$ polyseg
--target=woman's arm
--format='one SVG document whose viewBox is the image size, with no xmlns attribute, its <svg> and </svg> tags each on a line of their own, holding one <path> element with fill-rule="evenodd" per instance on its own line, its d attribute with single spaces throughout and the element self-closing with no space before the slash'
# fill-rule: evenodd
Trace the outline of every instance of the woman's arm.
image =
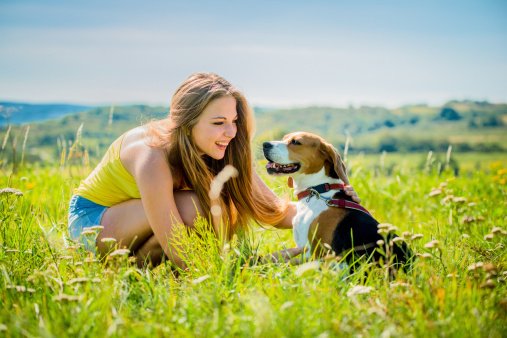
<svg viewBox="0 0 507 338">
<path fill-rule="evenodd" d="M 167 257 L 177 266 L 181 268 L 186 268 L 185 264 L 178 253 L 176 236 L 178 232 L 184 224 L 177 208 L 173 193 L 173 178 L 166 159 L 165 155 L 162 150 L 147 147 L 142 151 L 138 152 L 137 157 L 133 164 L 132 173 L 140 190 L 142 204 L 147 218 L 155 237 L 158 241 Z"/>
<path fill-rule="evenodd" d="M 254 170 L 253 175 L 253 183 L 258 187 L 265 198 L 272 201 L 272 204 L 282 204 L 285 202 L 279 198 L 264 182 Z M 292 229 L 292 220 L 296 213 L 296 206 L 294 202 L 289 202 L 288 207 L 287 213 L 283 220 L 278 224 L 273 224 L 274 227 L 284 229 Z"/>
</svg>

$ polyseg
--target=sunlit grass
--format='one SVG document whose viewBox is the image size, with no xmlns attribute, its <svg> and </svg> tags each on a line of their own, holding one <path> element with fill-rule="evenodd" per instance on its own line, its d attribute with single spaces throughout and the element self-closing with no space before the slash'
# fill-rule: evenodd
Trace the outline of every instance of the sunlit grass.
<svg viewBox="0 0 507 338">
<path fill-rule="evenodd" d="M 255 227 L 223 248 L 211 237 L 208 223 L 201 219 L 196 225 L 198 233 L 181 233 L 179 240 L 182 255 L 190 269 L 178 272 L 166 262 L 156 268 L 139 268 L 126 251 L 118 251 L 113 240 L 109 256 L 99 259 L 66 238 L 67 208 L 72 191 L 89 169 L 56 165 L 43 168 L 23 166 L 15 176 L 3 171 L 0 183 L 0 252 L 0 336 L 275 336 L 481 336 L 502 337 L 507 333 L 507 232 L 507 165 L 505 157 L 472 156 L 456 158 L 460 167 L 459 176 L 449 169 L 438 173 L 436 164 L 424 167 L 427 156 L 399 156 L 388 154 L 381 160 L 381 155 L 367 157 L 350 154 L 351 181 L 366 206 L 381 223 L 392 224 L 418 255 L 412 274 L 399 273 L 394 280 L 390 279 L 383 268 L 363 266 L 369 272 L 350 275 L 338 266 L 333 258 L 300 266 L 266 263 L 260 256 L 294 245 L 290 231 Z M 290 196 L 285 180 L 271 178 L 264 174 L 261 161 L 258 171 L 278 194 Z"/>
</svg>

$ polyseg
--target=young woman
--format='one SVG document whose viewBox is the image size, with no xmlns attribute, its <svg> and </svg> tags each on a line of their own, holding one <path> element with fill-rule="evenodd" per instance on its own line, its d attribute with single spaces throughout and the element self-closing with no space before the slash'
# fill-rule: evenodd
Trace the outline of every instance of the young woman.
<svg viewBox="0 0 507 338">
<path fill-rule="evenodd" d="M 206 216 L 210 214 L 209 190 L 212 179 L 228 164 L 237 169 L 238 175 L 225 183 L 220 198 L 223 222 L 219 231 L 217 224 L 213 224 L 215 232 L 221 231 L 228 239 L 251 220 L 281 228 L 292 228 L 291 220 L 295 214 L 295 206 L 280 199 L 266 186 L 254 171 L 251 153 L 251 140 L 253 132 L 253 116 L 244 96 L 222 77 L 211 73 L 197 73 L 190 76 L 176 91 L 172 99 L 169 116 L 165 119 L 132 129 L 114 141 L 97 167 L 79 186 L 71 200 L 69 212 L 69 231 L 73 239 L 77 239 L 85 228 L 99 224 L 104 227 L 95 241 L 99 253 L 106 253 L 108 246 L 102 242 L 102 238 L 114 238 L 122 247 L 128 247 L 141 263 L 148 258 L 155 266 L 165 256 L 182 269 L 185 265 L 173 244 L 176 224 L 183 224 L 191 229 L 198 214 Z M 301 249 L 289 249 L 279 252 L 277 256 L 285 260 L 300 253 Z M 348 193 L 356 199 L 357 197 L 351 188 Z M 95 247 L 93 242 L 88 248 L 93 251 Z"/>
</svg>

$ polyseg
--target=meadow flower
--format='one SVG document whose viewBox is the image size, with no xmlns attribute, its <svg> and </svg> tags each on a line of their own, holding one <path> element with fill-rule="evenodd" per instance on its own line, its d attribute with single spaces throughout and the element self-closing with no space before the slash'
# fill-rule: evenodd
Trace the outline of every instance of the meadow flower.
<svg viewBox="0 0 507 338">
<path fill-rule="evenodd" d="M 105 237 L 101 239 L 101 242 L 104 243 L 115 243 L 118 241 L 115 238 Z"/>
<path fill-rule="evenodd" d="M 320 262 L 316 261 L 311 261 L 313 262 L 308 262 L 301 265 L 294 271 L 295 275 L 299 277 L 309 271 L 316 270 L 320 267 Z"/>
<path fill-rule="evenodd" d="M 482 268 L 483 268 L 484 271 L 492 273 L 493 271 L 496 275 L 496 268 L 494 264 L 490 262 L 489 263 L 485 263 Z"/>
<path fill-rule="evenodd" d="M 220 206 L 218 205 L 213 205 L 210 209 L 210 213 L 214 216 L 218 217 L 221 216 L 222 212 L 222 210 Z"/>
<path fill-rule="evenodd" d="M 197 278 L 193 280 L 192 281 L 191 283 L 195 285 L 198 284 L 199 284 L 204 281 L 210 278 L 210 275 L 204 275 L 202 276 Z"/>
<path fill-rule="evenodd" d="M 449 201 L 453 201 L 455 197 L 455 196 L 451 194 L 449 195 L 448 195 L 442 199 L 440 203 L 444 205 L 448 203 Z"/>
<path fill-rule="evenodd" d="M 494 234 L 490 234 L 492 233 L 488 234 L 484 236 L 484 240 L 489 241 L 490 241 L 494 238 Z"/>
<path fill-rule="evenodd" d="M 372 287 L 357 285 L 355 286 L 354 286 L 347 292 L 347 296 L 350 297 L 361 294 L 368 294 L 371 292 L 373 288 Z"/>
<path fill-rule="evenodd" d="M 377 227 L 378 229 L 377 233 L 381 234 L 381 235 L 385 234 L 389 234 L 391 232 L 395 232 L 399 229 L 397 227 L 391 224 L 387 223 L 379 223 Z"/>
<path fill-rule="evenodd" d="M 327 243 L 325 243 L 322 244 L 324 247 L 325 248 L 330 252 L 333 252 L 334 254 L 334 252 L 331 246 Z"/>
<path fill-rule="evenodd" d="M 493 170 L 497 170 L 501 169 L 503 164 L 502 163 L 501 161 L 495 161 L 490 164 L 490 168 Z"/>
<path fill-rule="evenodd" d="M 86 229 L 82 231 L 81 234 L 83 236 L 95 235 L 97 234 L 95 230 Z"/>
<path fill-rule="evenodd" d="M 496 234 L 507 235 L 507 231 L 503 229 L 500 227 L 493 227 L 491 231 L 492 234 Z"/>
<path fill-rule="evenodd" d="M 439 247 L 440 242 L 437 240 L 433 240 L 429 242 L 424 245 L 425 248 L 429 248 L 429 249 L 433 248 L 438 249 Z"/>
<path fill-rule="evenodd" d="M 411 240 L 413 241 L 418 239 L 423 238 L 423 234 L 414 234 L 413 236 L 412 234 Z"/>
<path fill-rule="evenodd" d="M 280 311 L 283 311 L 294 305 L 294 302 L 292 301 L 288 301 L 284 303 L 283 303 L 280 308 Z"/>
<path fill-rule="evenodd" d="M 333 252 L 330 254 L 325 255 L 324 260 L 326 262 L 332 262 L 336 261 L 336 257 L 337 258 L 335 253 Z"/>
<path fill-rule="evenodd" d="M 8 285 L 7 284 L 6 289 L 13 289 L 20 293 L 26 293 L 24 292 L 30 293 L 34 293 L 35 291 L 35 289 L 31 288 L 26 288 L 25 286 L 19 285 Z"/>
<path fill-rule="evenodd" d="M 428 253 L 421 253 L 423 254 L 418 253 L 415 255 L 421 258 L 426 259 L 432 258 L 432 255 Z"/>
<path fill-rule="evenodd" d="M 71 245 L 66 247 L 67 250 L 71 251 L 75 251 L 79 249 L 79 248 L 83 246 L 82 245 L 81 243 L 75 243 L 77 244 Z"/>
<path fill-rule="evenodd" d="M 466 198 L 464 197 L 455 197 L 451 200 L 455 203 L 464 203 L 466 202 Z"/>
<path fill-rule="evenodd" d="M 472 264 L 468 267 L 468 271 L 474 271 L 478 269 L 483 267 L 484 265 L 484 263 L 482 262 L 477 262 Z"/>
<path fill-rule="evenodd" d="M 80 277 L 72 279 L 66 283 L 69 285 L 76 284 L 85 283 L 89 281 L 89 278 L 85 277 Z"/>
<path fill-rule="evenodd" d="M 58 302 L 65 301 L 70 302 L 77 301 L 81 301 L 83 297 L 83 296 L 70 295 L 64 294 L 63 293 L 53 297 L 54 302 L 55 301 L 60 301 Z"/>
<path fill-rule="evenodd" d="M 0 189 L 0 196 L 3 195 L 8 195 L 23 196 L 23 192 L 22 192 L 19 190 L 14 188 L 6 187 L 8 188 L 4 188 Z"/>
<path fill-rule="evenodd" d="M 400 287 L 407 287 L 407 288 L 411 286 L 409 283 L 401 282 L 391 282 L 390 285 L 391 288 Z"/>
<path fill-rule="evenodd" d="M 117 249 L 109 254 L 109 256 L 113 257 L 114 256 L 122 256 L 127 255 L 131 252 L 130 251 L 129 249 Z"/>
<path fill-rule="evenodd" d="M 96 257 L 95 259 L 92 255 L 92 257 L 88 257 L 83 260 L 83 262 L 88 263 L 94 263 L 99 261 Z"/>
<path fill-rule="evenodd" d="M 485 282 L 480 285 L 480 288 L 486 288 L 491 289 L 495 288 L 495 284 L 493 280 L 489 279 L 488 278 Z"/>
<path fill-rule="evenodd" d="M 226 165 L 215 177 L 211 183 L 210 188 L 209 195 L 210 199 L 218 199 L 223 188 L 224 183 L 228 181 L 230 178 L 238 176 L 238 172 L 237 169 L 230 165 Z"/>
<path fill-rule="evenodd" d="M 439 195 L 442 193 L 442 190 L 437 188 L 433 188 L 431 192 L 430 192 L 428 196 L 431 197 Z"/>
</svg>

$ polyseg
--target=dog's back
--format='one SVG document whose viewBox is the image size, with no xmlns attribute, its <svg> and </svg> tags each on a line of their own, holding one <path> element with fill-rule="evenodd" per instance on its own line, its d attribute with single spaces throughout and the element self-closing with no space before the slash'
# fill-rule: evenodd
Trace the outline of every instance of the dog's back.
<svg viewBox="0 0 507 338">
<path fill-rule="evenodd" d="M 356 210 L 349 210 L 343 219 L 338 223 L 334 232 L 331 247 L 336 254 L 345 256 L 348 263 L 352 265 L 358 258 L 363 257 L 372 259 L 377 262 L 381 260 L 388 264 L 392 264 L 396 268 L 403 267 L 408 271 L 413 255 L 405 242 L 401 241 L 391 241 L 398 236 L 393 233 L 388 233 L 385 237 L 379 234 L 379 222 L 369 215 L 363 212 Z"/>
</svg>

